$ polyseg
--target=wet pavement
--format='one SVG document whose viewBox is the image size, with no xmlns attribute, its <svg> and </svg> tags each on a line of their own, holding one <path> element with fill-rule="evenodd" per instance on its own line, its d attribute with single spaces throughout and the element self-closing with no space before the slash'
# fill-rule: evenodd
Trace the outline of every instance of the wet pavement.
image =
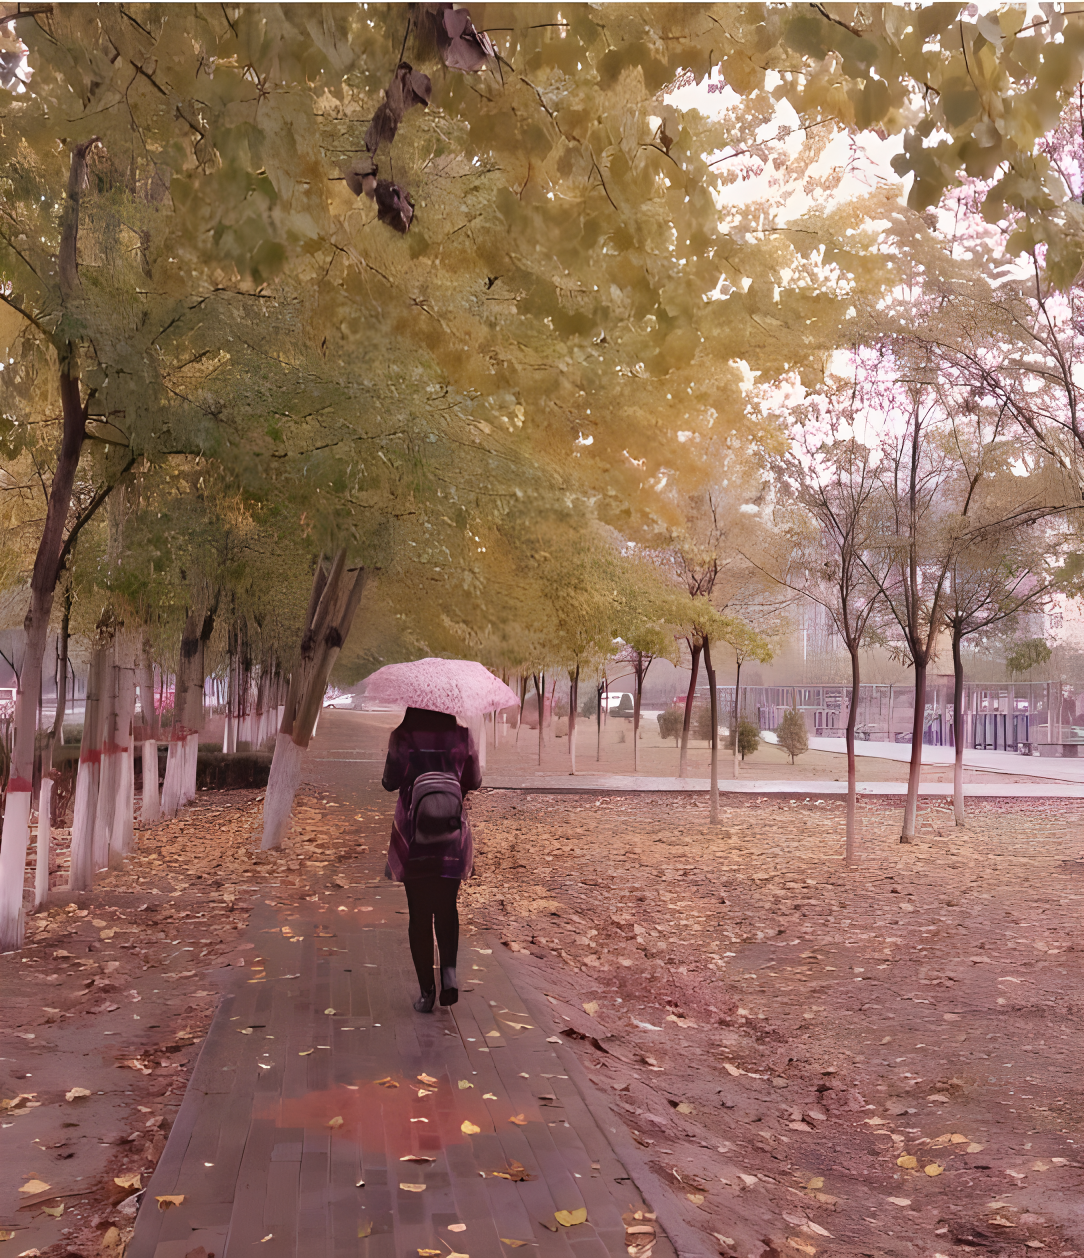
<svg viewBox="0 0 1084 1258">
<path fill-rule="evenodd" d="M 582 1094 L 567 1054 L 517 991 L 500 943 L 479 933 L 464 939 L 459 957 L 460 1004 L 425 1016 L 412 1011 L 416 986 L 407 945 L 403 888 L 381 880 L 385 849 L 376 841 L 338 871 L 348 885 L 294 906 L 267 899 L 253 912 L 246 937 L 264 963 L 240 970 L 220 1003 L 167 1145 L 146 1193 L 126 1258 L 315 1258 L 360 1254 L 377 1258 L 453 1254 L 491 1258 L 528 1244 L 541 1255 L 595 1258 L 628 1253 L 622 1215 L 644 1206 L 597 1103 Z M 327 712 L 305 764 L 305 778 L 356 806 L 384 806 L 390 821 L 392 799 L 378 789 L 386 728 Z M 657 1258 L 672 1258 L 672 1244 L 661 1235 L 653 1250 Z"/>
</svg>

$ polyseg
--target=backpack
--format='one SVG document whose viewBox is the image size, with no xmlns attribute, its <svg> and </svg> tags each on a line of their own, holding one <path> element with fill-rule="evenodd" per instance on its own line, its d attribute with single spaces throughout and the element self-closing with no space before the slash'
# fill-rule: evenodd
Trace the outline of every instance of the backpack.
<svg viewBox="0 0 1084 1258">
<path fill-rule="evenodd" d="M 459 779 L 456 774 L 444 771 L 429 771 L 418 776 L 412 787 L 409 812 L 411 823 L 410 857 L 438 855 L 440 847 L 460 844 L 463 836 L 463 798 Z"/>
</svg>

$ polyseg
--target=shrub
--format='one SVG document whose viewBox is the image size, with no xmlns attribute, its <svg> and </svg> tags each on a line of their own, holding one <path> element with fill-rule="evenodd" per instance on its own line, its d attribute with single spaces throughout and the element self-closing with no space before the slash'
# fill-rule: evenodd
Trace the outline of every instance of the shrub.
<svg viewBox="0 0 1084 1258">
<path fill-rule="evenodd" d="M 691 720 L 691 734 L 698 739 L 710 742 L 712 736 L 710 702 L 695 704 Z"/>
<path fill-rule="evenodd" d="M 808 732 L 805 720 L 802 714 L 795 709 L 789 709 L 784 714 L 781 722 L 776 731 L 779 744 L 790 756 L 793 765 L 797 755 L 802 754 L 808 750 Z"/>
<path fill-rule="evenodd" d="M 663 739 L 673 738 L 676 745 L 679 745 L 683 728 L 684 716 L 684 709 L 677 705 L 673 705 L 658 715 L 658 722 L 660 734 Z"/>
<path fill-rule="evenodd" d="M 587 692 L 580 706 L 580 715 L 586 718 L 592 718 L 596 717 L 599 707 L 599 699 L 597 691 L 592 687 Z"/>
<path fill-rule="evenodd" d="M 744 718 L 740 718 L 738 728 L 738 749 L 742 760 L 748 755 L 754 754 L 759 749 L 760 730 L 758 725 Z M 728 735 L 725 746 L 733 751 L 734 743 L 734 736 L 732 730 Z"/>
</svg>

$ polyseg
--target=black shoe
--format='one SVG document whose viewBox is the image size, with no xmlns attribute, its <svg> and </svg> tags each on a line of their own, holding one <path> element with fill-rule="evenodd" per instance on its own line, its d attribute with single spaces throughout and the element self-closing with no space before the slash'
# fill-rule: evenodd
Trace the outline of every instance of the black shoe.
<svg viewBox="0 0 1084 1258">
<path fill-rule="evenodd" d="M 439 1002 L 441 1006 L 449 1006 L 458 1003 L 458 992 L 457 979 L 455 967 L 441 967 L 441 989 Z"/>
<path fill-rule="evenodd" d="M 428 991 L 423 991 L 413 1004 L 413 1008 L 420 1013 L 428 1013 L 432 1011 L 436 996 L 435 988 Z"/>
</svg>

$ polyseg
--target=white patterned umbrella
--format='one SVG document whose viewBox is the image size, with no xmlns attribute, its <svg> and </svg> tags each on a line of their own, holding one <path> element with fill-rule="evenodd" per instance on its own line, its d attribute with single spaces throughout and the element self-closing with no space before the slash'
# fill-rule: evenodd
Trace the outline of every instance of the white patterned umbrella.
<svg viewBox="0 0 1084 1258">
<path fill-rule="evenodd" d="M 418 661 L 387 665 L 374 672 L 367 680 L 365 697 L 396 705 L 422 708 L 454 715 L 478 715 L 519 704 L 519 700 L 515 693 L 477 661 L 426 658 Z"/>
</svg>

